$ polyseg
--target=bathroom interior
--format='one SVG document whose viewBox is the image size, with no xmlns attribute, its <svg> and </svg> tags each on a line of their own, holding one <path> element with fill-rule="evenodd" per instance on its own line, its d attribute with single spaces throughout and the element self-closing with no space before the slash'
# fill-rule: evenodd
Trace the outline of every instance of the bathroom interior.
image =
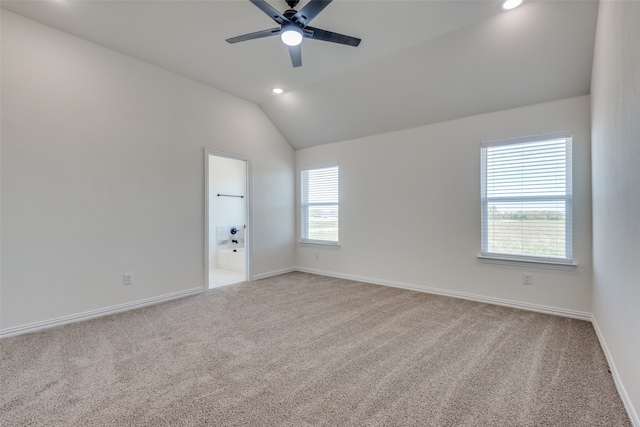
<svg viewBox="0 0 640 427">
<path fill-rule="evenodd" d="M 209 153 L 208 158 L 208 218 L 209 228 L 208 245 L 209 289 L 241 282 L 247 281 L 247 226 L 246 222 L 247 198 L 247 161 L 215 154 Z"/>
</svg>

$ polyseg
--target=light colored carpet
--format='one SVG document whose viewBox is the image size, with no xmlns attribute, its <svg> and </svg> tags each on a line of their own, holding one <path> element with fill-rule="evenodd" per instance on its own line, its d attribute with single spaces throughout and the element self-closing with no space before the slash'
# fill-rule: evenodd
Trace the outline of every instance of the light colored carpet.
<svg viewBox="0 0 640 427">
<path fill-rule="evenodd" d="M 85 426 L 197 426 L 202 425 L 303 426 L 630 426 L 591 324 L 583 321 L 356 282 L 301 273 L 289 274 L 208 291 L 203 294 L 111 316 L 1 340 L 0 425 Z"/>
</svg>

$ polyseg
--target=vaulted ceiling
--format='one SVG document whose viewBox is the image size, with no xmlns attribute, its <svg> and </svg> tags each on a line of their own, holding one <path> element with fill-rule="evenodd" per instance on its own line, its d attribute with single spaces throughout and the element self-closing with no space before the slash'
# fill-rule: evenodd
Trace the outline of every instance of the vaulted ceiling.
<svg viewBox="0 0 640 427">
<path fill-rule="evenodd" d="M 276 36 L 231 45 L 225 42 L 227 38 L 276 26 L 273 21 L 247 0 L 102 1 L 36 0 L 2 1 L 3 8 L 256 103 L 295 149 L 356 138 L 483 113 L 581 95 L 589 94 L 598 3 L 594 0 L 564 1 L 548 0 L 528 1 L 518 9 L 503 12 L 499 0 L 412 0 L 335 0 L 313 20 L 313 26 L 361 38 L 363 42 L 357 48 L 305 39 L 302 46 L 303 67 L 293 68 L 286 48 Z M 282 12 L 288 8 L 284 0 L 268 0 L 272 6 Z M 286 93 L 277 96 L 270 91 L 274 87 L 282 87 Z M 308 0 L 301 0 L 298 11 Z"/>
</svg>

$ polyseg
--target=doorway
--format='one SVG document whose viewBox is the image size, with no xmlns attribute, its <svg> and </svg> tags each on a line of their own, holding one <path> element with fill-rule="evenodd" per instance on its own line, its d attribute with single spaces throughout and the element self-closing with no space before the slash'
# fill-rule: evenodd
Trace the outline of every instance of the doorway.
<svg viewBox="0 0 640 427">
<path fill-rule="evenodd" d="M 206 272 L 205 277 L 209 289 L 241 282 L 248 281 L 250 276 L 249 272 L 251 248 L 250 229 L 250 158 L 206 149 L 205 154 L 205 177 L 206 199 L 205 207 L 206 235 Z"/>
</svg>

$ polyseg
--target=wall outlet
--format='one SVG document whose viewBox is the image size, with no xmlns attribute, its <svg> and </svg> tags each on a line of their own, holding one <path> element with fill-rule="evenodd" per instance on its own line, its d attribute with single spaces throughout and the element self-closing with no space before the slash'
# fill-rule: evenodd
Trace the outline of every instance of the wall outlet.
<svg viewBox="0 0 640 427">
<path fill-rule="evenodd" d="M 320 256 L 319 252 L 315 252 L 315 259 L 319 259 L 320 257 Z"/>
<path fill-rule="evenodd" d="M 531 273 L 523 273 L 522 278 L 522 283 L 525 285 L 532 285 L 533 283 L 533 274 Z"/>
<path fill-rule="evenodd" d="M 125 273 L 123 276 L 123 281 L 124 285 L 132 285 L 133 283 L 133 274 L 131 273 Z"/>
</svg>

